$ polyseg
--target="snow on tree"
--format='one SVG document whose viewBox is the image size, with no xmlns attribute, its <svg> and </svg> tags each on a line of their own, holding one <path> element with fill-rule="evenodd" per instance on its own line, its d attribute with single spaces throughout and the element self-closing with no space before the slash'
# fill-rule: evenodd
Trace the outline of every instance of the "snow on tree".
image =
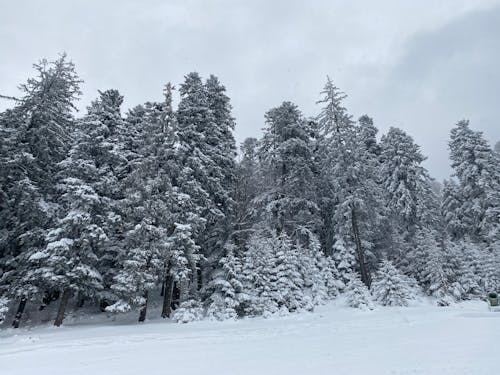
<svg viewBox="0 0 500 375">
<path fill-rule="evenodd" d="M 467 228 L 463 216 L 463 212 L 460 211 L 463 204 L 463 196 L 462 198 L 459 185 L 453 180 L 445 180 L 443 186 L 441 208 L 442 213 L 446 227 L 446 229 L 452 239 L 461 239 L 467 234 Z"/>
<path fill-rule="evenodd" d="M 407 277 L 400 272 L 389 260 L 383 260 L 372 284 L 372 293 L 375 300 L 383 306 L 408 306 L 409 302 L 415 298 L 415 291 Z"/>
<path fill-rule="evenodd" d="M 224 247 L 229 235 L 233 231 L 235 208 L 234 198 L 236 185 L 236 145 L 233 134 L 235 122 L 231 112 L 232 108 L 229 98 L 226 94 L 226 89 L 215 76 L 211 75 L 206 81 L 204 85 L 209 113 L 208 123 L 201 128 L 204 143 L 198 146 L 205 149 L 206 161 L 206 168 L 209 173 L 205 186 L 208 193 L 211 204 L 206 216 L 206 229 L 201 235 L 200 242 L 203 254 L 208 264 L 202 268 L 202 280 L 207 277 L 210 272 L 210 268 L 216 265 L 219 258 L 223 255 Z"/>
<path fill-rule="evenodd" d="M 238 315 L 240 300 L 239 295 L 242 291 L 243 286 L 240 280 L 241 277 L 242 267 L 240 260 L 235 255 L 235 246 L 229 242 L 225 247 L 226 253 L 219 261 L 219 265 L 213 273 L 212 278 L 207 287 L 210 294 L 207 300 L 208 305 L 207 312 L 207 316 L 217 320 L 235 319 Z"/>
<path fill-rule="evenodd" d="M 0 158 L 2 169 L 1 177 L 3 197 L 8 208 L 6 220 L 0 224 L 6 239 L 5 245 L 11 260 L 12 269 L 5 273 L 0 283 L 9 285 L 8 290 L 12 297 L 21 299 L 13 326 L 17 327 L 28 298 L 42 294 L 43 283 L 33 280 L 33 284 L 27 284 L 22 281 L 29 257 L 45 248 L 47 231 L 57 218 L 58 210 L 58 193 L 55 188 L 60 170 L 59 164 L 66 156 L 71 143 L 71 129 L 74 123 L 73 113 L 74 102 L 80 94 L 79 86 L 81 82 L 75 72 L 73 63 L 69 62 L 64 54 L 58 60 L 51 62 L 44 60 L 34 66 L 38 77 L 28 79 L 27 83 L 20 86 L 23 96 L 17 101 L 15 107 L 1 116 L 2 130 L 8 137 L 2 143 L 2 154 Z"/>
<path fill-rule="evenodd" d="M 476 245 L 468 240 L 454 244 L 450 244 L 452 254 L 451 254 L 457 265 L 455 269 L 456 276 L 455 277 L 456 281 L 463 292 L 461 296 L 458 296 L 462 299 L 470 299 L 482 297 L 485 294 L 482 285 L 482 279 L 481 275 L 482 269 L 481 259 L 482 255 L 480 251 Z"/>
<path fill-rule="evenodd" d="M 301 268 L 305 286 L 312 299 L 312 303 L 315 305 L 324 303 L 328 300 L 337 296 L 339 291 L 339 280 L 340 276 L 333 260 L 330 256 L 325 256 L 323 252 L 318 238 L 312 233 L 308 233 L 309 238 L 309 242 L 302 246 L 298 246 L 298 251 L 300 259 L 299 264 Z"/>
<path fill-rule="evenodd" d="M 438 199 L 432 189 L 431 180 L 426 169 L 421 165 L 425 158 L 420 151 L 420 147 L 414 143 L 413 139 L 400 129 L 391 128 L 387 134 L 382 137 L 381 144 L 381 176 L 390 225 L 389 236 L 391 240 L 387 245 L 386 256 L 390 259 L 394 260 L 403 271 L 407 272 L 411 266 L 411 252 L 414 246 L 415 236 L 419 229 L 437 229 L 438 225 L 439 210 Z"/>
<path fill-rule="evenodd" d="M 280 293 L 276 286 L 277 277 L 276 270 L 276 255 L 275 251 L 278 246 L 277 235 L 263 230 L 255 233 L 250 237 L 248 242 L 242 269 L 243 281 L 243 292 L 240 297 L 243 309 L 246 314 L 252 316 L 264 315 L 277 313 L 279 309 Z"/>
<path fill-rule="evenodd" d="M 373 309 L 373 304 L 372 297 L 369 290 L 356 273 L 352 273 L 348 282 L 345 288 L 345 292 L 344 293 L 346 304 L 350 307 L 361 309 Z"/>
<path fill-rule="evenodd" d="M 335 263 L 335 266 L 339 274 L 339 288 L 342 292 L 351 279 L 351 276 L 355 271 L 357 267 L 357 262 L 354 249 L 350 246 L 346 245 L 344 241 L 338 236 L 336 236 L 332 252 L 332 258 Z"/>
<path fill-rule="evenodd" d="M 171 320 L 175 322 L 182 323 L 187 323 L 202 320 L 204 316 L 204 310 L 202 304 L 198 301 L 194 299 L 189 299 L 181 303 L 177 309 L 172 313 Z"/>
<path fill-rule="evenodd" d="M 2 323 L 6 316 L 9 310 L 9 302 L 10 302 L 7 298 L 2 296 L 1 298 L 0 296 L 0 323 Z"/>
<path fill-rule="evenodd" d="M 470 129 L 468 121 L 463 120 L 457 123 L 456 127 L 452 129 L 449 145 L 450 149 L 450 157 L 455 174 L 460 184 L 459 188 L 461 200 L 461 206 L 456 208 L 465 228 L 465 234 L 469 234 L 474 241 L 485 241 L 489 243 L 497 241 L 500 235 L 500 164 L 498 158 L 484 138 L 481 132 L 477 132 Z"/>
<path fill-rule="evenodd" d="M 494 151 L 498 154 L 500 154 L 500 141 L 496 142 L 496 143 L 494 147 Z"/>
<path fill-rule="evenodd" d="M 284 307 L 291 312 L 303 309 L 312 310 L 312 300 L 305 292 L 306 281 L 304 279 L 304 274 L 300 271 L 305 268 L 306 272 L 316 271 L 317 275 L 319 270 L 313 266 L 307 267 L 302 261 L 299 249 L 283 231 L 277 238 L 277 248 L 273 249 L 276 257 L 276 285 L 275 287 L 279 294 L 278 306 L 280 308 Z M 311 287 L 318 284 L 323 280 L 311 280 Z M 314 263 L 314 258 L 310 260 Z"/>
<path fill-rule="evenodd" d="M 422 272 L 426 292 L 437 299 L 437 304 L 441 306 L 448 306 L 455 298 L 459 297 L 463 294 L 463 290 L 459 284 L 453 284 L 453 273 L 446 261 L 447 261 L 447 256 L 442 248 L 436 248 L 428 253 L 428 260 Z"/>
<path fill-rule="evenodd" d="M 321 142 L 325 144 L 321 148 L 323 155 L 319 156 L 322 170 L 326 171 L 328 182 L 322 184 L 322 200 L 327 208 L 323 215 L 325 224 L 334 228 L 324 230 L 330 235 L 336 234 L 353 243 L 357 255 L 358 265 L 363 282 L 369 286 L 371 279 L 366 257 L 372 246 L 372 232 L 376 225 L 378 210 L 377 206 L 379 190 L 375 180 L 376 166 L 376 155 L 371 148 L 374 137 L 371 119 L 363 117 L 358 128 L 347 112 L 342 103 L 346 96 L 338 89 L 328 76 L 327 82 L 321 94 L 322 98 L 318 103 L 323 105 L 320 113 L 317 117 L 319 128 L 322 132 Z M 333 209 L 333 219 L 329 218 L 330 214 Z"/>
<path fill-rule="evenodd" d="M 241 159 L 237 166 L 237 178 L 235 192 L 235 226 L 232 238 L 241 253 L 242 252 L 250 234 L 254 223 L 254 208 L 253 201 L 259 193 L 262 188 L 260 183 L 259 172 L 259 164 L 257 155 L 258 141 L 256 138 L 246 138 L 240 146 Z"/>
<path fill-rule="evenodd" d="M 270 228 L 279 234 L 284 230 L 293 241 L 298 240 L 303 229 L 314 230 L 318 224 L 318 208 L 314 199 L 314 190 L 310 187 L 311 181 L 315 181 L 315 169 L 309 125 L 295 104 L 289 102 L 285 102 L 280 106 L 271 110 L 266 113 L 266 126 L 264 135 L 260 143 L 259 154 L 262 175 L 265 176 L 263 183 L 266 189 L 255 201 L 260 207 L 260 220 L 265 221 Z"/>
</svg>

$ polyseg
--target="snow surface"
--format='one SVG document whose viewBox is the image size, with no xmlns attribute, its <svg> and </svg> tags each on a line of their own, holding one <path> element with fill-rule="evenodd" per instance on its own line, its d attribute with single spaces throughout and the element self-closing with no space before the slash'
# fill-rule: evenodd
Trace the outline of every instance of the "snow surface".
<svg viewBox="0 0 500 375">
<path fill-rule="evenodd" d="M 63 374 L 108 375 L 145 374 L 197 374 L 237 375 L 242 374 L 313 374 L 340 375 L 344 374 L 425 375 L 464 374 L 479 375 L 500 374 L 500 313 L 489 312 L 485 302 L 470 302 L 448 307 L 436 307 L 425 301 L 411 307 L 400 308 L 390 307 L 364 311 L 343 307 L 342 302 L 338 301 L 318 308 L 313 312 L 266 319 L 258 318 L 221 322 L 205 321 L 188 324 L 177 324 L 160 320 L 151 320 L 143 324 L 133 324 L 106 319 L 105 314 L 90 321 L 69 322 L 61 328 L 45 326 L 20 330 L 7 329 L 0 332 L 0 375 Z"/>
</svg>

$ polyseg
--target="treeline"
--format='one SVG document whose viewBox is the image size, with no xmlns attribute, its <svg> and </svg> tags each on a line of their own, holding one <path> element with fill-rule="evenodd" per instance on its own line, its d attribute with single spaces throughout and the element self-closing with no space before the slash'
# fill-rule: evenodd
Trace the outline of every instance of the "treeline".
<svg viewBox="0 0 500 375">
<path fill-rule="evenodd" d="M 184 322 L 208 316 L 219 320 L 309 309 L 342 293 L 352 307 L 370 307 L 373 301 L 386 305 L 405 305 L 419 290 L 436 297 L 438 304 L 479 297 L 500 287 L 500 158 L 480 133 L 472 130 L 467 121 L 460 121 L 450 134 L 450 159 L 456 175 L 440 188 L 422 165 L 425 158 L 411 137 L 400 129 L 392 128 L 378 140 L 377 129 L 368 115 L 355 121 L 343 106 L 344 94 L 328 79 L 318 102 L 318 116 L 306 119 L 295 104 L 287 102 L 266 112 L 262 139 L 246 138 L 238 155 L 233 133 L 235 123 L 224 87 L 214 75 L 205 80 L 191 72 L 177 90 L 169 83 L 164 86 L 164 101 L 141 104 L 121 115 L 122 95 L 116 90 L 100 91 L 84 115 L 76 118 L 74 104 L 81 93 L 73 64 L 64 56 L 53 62 L 43 60 L 35 66 L 37 75 L 21 87 L 22 94 L 0 117 L 0 320 L 11 315 L 14 327 L 19 327 L 27 303 L 43 308 L 51 303 L 59 304 L 55 324 L 62 324 L 68 304 L 93 306 L 113 314 L 137 309 L 140 322 L 145 320 L 149 300 L 163 296 L 162 317 Z M 172 104 L 175 93 L 181 97 L 176 109 Z"/>
</svg>

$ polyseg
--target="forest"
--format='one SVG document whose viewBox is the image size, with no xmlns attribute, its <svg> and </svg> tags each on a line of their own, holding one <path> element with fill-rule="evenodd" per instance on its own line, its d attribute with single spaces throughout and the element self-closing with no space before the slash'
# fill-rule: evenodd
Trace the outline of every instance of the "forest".
<svg viewBox="0 0 500 375">
<path fill-rule="evenodd" d="M 184 323 L 205 318 L 220 320 L 308 311 L 342 295 L 352 308 L 371 309 L 374 305 L 405 306 L 418 295 L 430 296 L 439 307 L 469 299 L 484 299 L 488 292 L 500 290 L 500 147 L 492 147 L 481 132 L 473 129 L 467 120 L 459 120 L 449 134 L 449 157 L 453 175 L 442 183 L 433 179 L 423 164 L 426 158 L 411 136 L 395 126 L 379 137 L 375 123 L 367 114 L 355 119 L 344 106 L 346 96 L 328 77 L 323 88 L 318 88 L 317 113 L 309 118 L 289 100 L 266 112 L 262 137 L 245 139 L 238 148 L 233 134 L 235 126 L 230 99 L 218 77 L 188 73 L 180 84 L 158 82 L 164 100 L 140 104 L 124 112 L 122 95 L 115 89 L 101 91 L 83 114 L 75 110 L 82 82 L 68 56 L 62 55 L 54 61 L 42 60 L 34 66 L 34 76 L 20 86 L 20 96 L 0 98 L 11 106 L 0 114 L 0 321 L 17 328 L 24 323 L 28 307 L 42 310 L 54 305 L 54 325 L 61 326 L 69 308 L 90 308 L 97 314 L 120 314 L 135 311 L 140 322 L 145 321 L 151 300 L 161 300 L 161 317 Z"/>
</svg>

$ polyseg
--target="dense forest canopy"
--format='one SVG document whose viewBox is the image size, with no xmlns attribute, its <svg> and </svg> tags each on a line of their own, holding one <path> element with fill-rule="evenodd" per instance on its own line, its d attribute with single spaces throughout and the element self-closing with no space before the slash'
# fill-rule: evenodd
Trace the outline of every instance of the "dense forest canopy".
<svg viewBox="0 0 500 375">
<path fill-rule="evenodd" d="M 116 89 L 101 90 L 83 115 L 75 117 L 75 102 L 80 95 L 80 80 L 73 65 L 64 55 L 55 61 L 43 60 L 35 66 L 36 75 L 23 84 L 18 98 L 1 97 L 11 101 L 12 107 L 0 113 L 0 320 L 11 317 L 15 328 L 23 321 L 26 304 L 42 309 L 52 303 L 58 304 L 55 325 L 61 325 L 68 305 L 87 306 L 113 315 L 137 309 L 140 322 L 145 320 L 150 299 L 162 298 L 162 317 L 184 322 L 209 317 L 218 320 L 308 310 L 342 293 L 351 307 L 369 308 L 375 304 L 404 306 L 420 292 L 433 297 L 438 305 L 447 305 L 455 301 L 478 298 L 500 287 L 500 145 L 493 147 L 465 120 L 459 121 L 450 133 L 449 148 L 453 176 L 439 185 L 422 165 L 426 158 L 410 135 L 395 127 L 377 138 L 377 127 L 367 114 L 355 120 L 344 106 L 345 94 L 328 78 L 317 100 L 317 116 L 307 119 L 295 104 L 287 101 L 265 113 L 265 131 L 260 139 L 248 138 L 240 145 L 239 157 L 233 133 L 235 122 L 225 87 L 214 75 L 205 79 L 195 72 L 187 74 L 180 85 L 164 84 L 162 101 L 143 103 L 122 114 L 123 97 Z"/>
</svg>

